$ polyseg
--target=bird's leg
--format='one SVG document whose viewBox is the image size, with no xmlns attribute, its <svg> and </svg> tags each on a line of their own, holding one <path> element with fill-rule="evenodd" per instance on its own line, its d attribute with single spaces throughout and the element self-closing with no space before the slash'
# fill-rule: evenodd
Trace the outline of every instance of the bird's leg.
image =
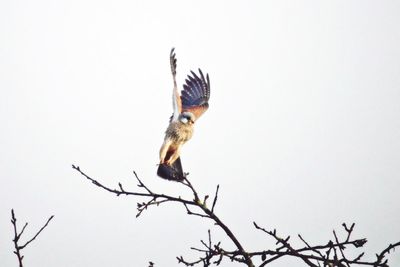
<svg viewBox="0 0 400 267">
<path fill-rule="evenodd" d="M 169 158 L 165 163 L 168 165 L 171 165 L 176 161 L 180 154 L 181 145 L 179 145 L 172 155 Z"/>
<path fill-rule="evenodd" d="M 172 143 L 172 140 L 168 139 L 165 139 L 161 148 L 160 149 L 160 164 L 163 164 L 165 162 L 165 158 L 167 154 L 169 148 Z"/>
</svg>

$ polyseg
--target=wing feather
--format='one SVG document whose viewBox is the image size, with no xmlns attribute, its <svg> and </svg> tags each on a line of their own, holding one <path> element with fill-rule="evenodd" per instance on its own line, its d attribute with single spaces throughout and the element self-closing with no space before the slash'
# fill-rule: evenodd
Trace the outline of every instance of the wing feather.
<svg viewBox="0 0 400 267">
<path fill-rule="evenodd" d="M 182 111 L 182 104 L 180 96 L 178 91 L 176 79 L 176 75 L 177 61 L 175 53 L 174 48 L 172 48 L 170 54 L 170 58 L 171 74 L 172 72 L 174 86 L 173 90 L 173 94 L 172 98 L 173 102 L 173 114 L 170 120 L 170 121 L 174 121 L 178 120 L 179 115 Z"/>
<path fill-rule="evenodd" d="M 196 120 L 207 110 L 209 106 L 208 102 L 210 97 L 210 83 L 208 73 L 205 78 L 202 72 L 199 68 L 200 77 L 195 72 L 191 71 L 191 75 L 189 75 L 185 81 L 187 83 L 183 85 L 183 89 L 181 93 L 182 112 L 186 111 L 190 112 L 194 114 L 196 118 Z"/>
<path fill-rule="evenodd" d="M 194 97 L 199 98 L 203 97 L 202 96 L 202 92 L 201 87 L 198 82 L 198 78 L 199 79 L 195 74 L 194 72 L 191 72 L 194 77 L 189 76 L 190 84 L 190 85 L 193 89 L 193 93 Z"/>
</svg>

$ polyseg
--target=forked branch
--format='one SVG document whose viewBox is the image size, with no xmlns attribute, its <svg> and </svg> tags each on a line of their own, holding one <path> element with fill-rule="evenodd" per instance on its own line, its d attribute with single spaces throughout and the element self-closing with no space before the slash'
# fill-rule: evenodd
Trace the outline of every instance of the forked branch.
<svg viewBox="0 0 400 267">
<path fill-rule="evenodd" d="M 118 182 L 118 189 L 113 189 L 102 184 L 82 171 L 78 166 L 72 165 L 73 168 L 95 185 L 105 190 L 118 196 L 122 195 L 142 197 L 147 200 L 137 203 L 137 217 L 139 217 L 144 211 L 153 206 L 158 206 L 165 203 L 172 202 L 179 203 L 183 205 L 188 215 L 192 215 L 202 218 L 210 219 L 223 230 L 226 235 L 235 247 L 234 251 L 223 248 L 220 241 L 215 243 L 212 239 L 211 232 L 208 230 L 208 241 L 201 240 L 202 247 L 198 248 L 192 247 L 191 249 L 197 251 L 202 254 L 197 260 L 189 261 L 185 260 L 182 256 L 177 257 L 178 262 L 187 266 L 192 266 L 200 264 L 204 266 L 219 265 L 225 258 L 233 262 L 241 263 L 250 267 L 258 266 L 262 267 L 284 256 L 288 256 L 297 258 L 303 261 L 307 266 L 314 267 L 349 267 L 353 265 L 358 265 L 380 267 L 388 267 L 388 262 L 387 255 L 393 250 L 400 245 L 400 242 L 391 244 L 380 253 L 376 254 L 377 258 L 375 261 L 363 261 L 364 252 L 362 252 L 356 257 L 353 260 L 346 256 L 346 250 L 348 247 L 361 248 L 368 241 L 364 238 L 352 239 L 355 223 L 349 227 L 345 224 L 342 225 L 347 236 L 341 241 L 334 230 L 333 233 L 334 239 L 322 245 L 310 245 L 300 234 L 298 237 L 305 247 L 294 247 L 290 242 L 290 236 L 282 238 L 278 235 L 276 230 L 266 230 L 254 222 L 255 228 L 266 234 L 276 241 L 276 248 L 257 251 L 252 252 L 245 249 L 234 233 L 230 229 L 215 213 L 215 207 L 217 203 L 219 191 L 218 185 L 210 209 L 207 205 L 208 195 L 201 196 L 186 177 L 184 180 L 177 182 L 188 188 L 192 194 L 193 199 L 185 199 L 179 196 L 172 196 L 154 192 L 143 183 L 134 171 L 134 175 L 138 183 L 139 192 L 131 191 L 126 191 L 122 185 Z"/>
<path fill-rule="evenodd" d="M 49 223 L 54 217 L 54 215 L 52 215 L 40 229 L 32 238 L 27 241 L 22 245 L 19 242 L 21 237 L 25 230 L 28 225 L 27 221 L 20 232 L 18 232 L 17 225 L 17 220 L 15 216 L 14 210 L 12 208 L 11 213 L 11 222 L 13 225 L 14 232 L 14 236 L 13 241 L 15 250 L 14 253 L 17 256 L 19 264 L 20 267 L 23 267 L 23 262 L 22 262 L 24 257 L 22 254 L 22 250 L 25 248 L 38 237 L 41 232 L 47 227 Z"/>
</svg>

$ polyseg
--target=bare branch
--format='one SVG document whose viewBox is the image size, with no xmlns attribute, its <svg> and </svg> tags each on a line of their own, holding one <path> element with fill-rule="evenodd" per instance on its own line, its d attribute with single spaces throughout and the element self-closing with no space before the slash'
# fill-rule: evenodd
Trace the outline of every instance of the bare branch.
<svg viewBox="0 0 400 267">
<path fill-rule="evenodd" d="M 212 206 L 211 212 L 214 212 L 214 209 L 217 201 L 219 189 L 219 185 L 217 185 L 217 187 L 215 195 Z"/>
<path fill-rule="evenodd" d="M 22 261 L 24 257 L 21 253 L 21 251 L 37 238 L 42 231 L 47 227 L 49 223 L 54 217 L 54 215 L 52 215 L 35 235 L 23 245 L 19 245 L 18 243 L 22 235 L 28 224 L 29 223 L 25 223 L 20 233 L 18 233 L 17 226 L 17 220 L 15 216 L 14 210 L 12 208 L 11 213 L 11 223 L 13 224 L 14 234 L 14 238 L 13 240 L 15 249 L 14 253 L 17 257 L 19 262 L 19 267 L 23 267 L 23 265 Z"/>
<path fill-rule="evenodd" d="M 290 236 L 289 236 L 285 239 L 283 239 L 277 236 L 276 231 L 268 231 L 261 227 L 259 227 L 255 222 L 253 223 L 256 228 L 264 232 L 273 237 L 277 240 L 277 244 L 282 244 L 282 246 L 286 248 L 288 252 L 289 252 L 300 258 L 308 265 L 312 267 L 319 267 L 310 261 L 310 257 L 307 257 L 307 255 L 304 255 L 300 253 L 289 244 L 289 242 Z"/>
<path fill-rule="evenodd" d="M 385 257 L 391 250 L 400 245 L 400 242 L 396 243 L 390 245 L 377 255 L 377 260 L 373 262 L 360 261 L 364 254 L 363 252 L 352 260 L 347 258 L 344 252 L 347 246 L 351 246 L 357 249 L 363 247 L 367 241 L 365 238 L 357 239 L 351 239 L 355 226 L 354 222 L 349 228 L 344 222 L 342 225 L 347 234 L 344 240 L 341 241 L 335 231 L 333 231 L 334 241 L 330 240 L 325 245 L 312 245 L 308 242 L 299 234 L 298 238 L 303 242 L 305 246 L 297 248 L 292 245 L 290 240 L 290 236 L 283 238 L 279 237 L 276 230 L 269 231 L 259 226 L 254 222 L 255 228 L 267 234 L 276 241 L 276 248 L 250 252 L 245 249 L 239 240 L 231 230 L 215 213 L 215 207 L 218 199 L 219 185 L 217 187 L 210 210 L 207 206 L 208 195 L 201 196 L 187 178 L 177 182 L 188 188 L 192 194 L 193 200 L 153 192 L 152 190 L 143 183 L 135 172 L 133 172 L 138 183 L 137 187 L 145 192 L 136 192 L 126 191 L 120 182 L 117 190 L 104 185 L 81 171 L 79 167 L 73 165 L 71 166 L 88 180 L 98 187 L 117 196 L 123 195 L 141 197 L 148 199 L 146 201 L 137 203 L 137 218 L 141 215 L 143 211 L 152 206 L 158 206 L 163 203 L 170 202 L 176 202 L 182 204 L 188 214 L 202 218 L 211 219 L 218 226 L 219 226 L 236 247 L 234 250 L 227 250 L 222 247 L 221 242 L 213 243 L 211 231 L 208 231 L 208 238 L 207 242 L 200 240 L 201 248 L 190 248 L 202 254 L 198 259 L 191 261 L 187 261 L 182 256 L 176 257 L 179 263 L 188 266 L 192 266 L 200 264 L 204 266 L 219 265 L 225 257 L 233 262 L 241 263 L 250 267 L 254 267 L 256 258 L 261 260 L 257 267 L 262 267 L 284 256 L 290 256 L 300 259 L 307 265 L 313 267 L 349 267 L 352 265 L 358 265 L 380 267 L 388 267 Z"/>
<path fill-rule="evenodd" d="M 89 176 L 81 170 L 79 166 L 72 165 L 73 170 L 74 169 L 95 185 L 105 190 L 118 196 L 123 195 L 130 195 L 134 196 L 147 197 L 151 198 L 149 202 L 138 203 L 138 211 L 137 217 L 147 208 L 157 203 L 156 200 L 161 199 L 159 203 L 170 202 L 178 202 L 184 205 L 189 215 L 193 215 L 212 219 L 227 235 L 238 249 L 239 253 L 244 259 L 244 260 L 249 267 L 253 267 L 254 265 L 251 259 L 239 241 L 233 233 L 219 218 L 214 212 L 207 208 L 205 201 L 201 203 L 199 195 L 188 179 L 186 178 L 182 181 L 177 183 L 182 184 L 190 189 L 195 200 L 185 200 L 180 197 L 176 197 L 163 194 L 154 193 L 147 187 L 144 184 L 134 172 L 135 176 L 139 183 L 138 187 L 145 189 L 147 193 L 134 192 L 130 192 L 122 189 L 122 186 L 119 182 L 119 189 L 112 189 L 102 184 Z M 204 214 L 191 211 L 187 206 L 194 206 L 200 209 Z M 178 261 L 184 263 L 183 257 L 178 257 Z"/>
<path fill-rule="evenodd" d="M 32 238 L 19 248 L 22 249 L 23 249 L 29 244 L 36 239 L 37 236 L 47 227 L 49 223 L 54 217 L 54 215 L 52 215 L 52 216 L 48 218 L 48 219 L 41 229 L 35 234 L 33 238 Z"/>
<path fill-rule="evenodd" d="M 377 253 L 377 260 L 374 266 L 388 266 L 387 264 L 387 260 L 383 261 L 385 257 L 385 255 L 390 253 L 390 250 L 394 249 L 399 246 L 400 246 L 400 242 L 396 242 L 398 243 L 391 244 L 380 253 L 379 256 Z"/>
<path fill-rule="evenodd" d="M 145 197 L 158 198 L 166 199 L 169 201 L 184 203 L 188 205 L 198 205 L 193 201 L 185 200 L 179 197 L 175 197 L 163 194 L 159 194 L 147 192 L 148 193 L 132 192 L 119 189 L 112 189 L 102 184 L 96 180 L 90 177 L 82 171 L 81 170 L 79 166 L 72 165 L 72 168 L 76 170 L 87 179 L 93 183 L 95 185 L 105 190 L 118 196 L 123 195 L 128 195 Z M 146 189 L 143 185 L 142 181 L 136 176 L 136 177 L 139 182 L 139 187 L 143 187 Z M 118 187 L 122 187 L 122 184 L 121 186 Z"/>
</svg>

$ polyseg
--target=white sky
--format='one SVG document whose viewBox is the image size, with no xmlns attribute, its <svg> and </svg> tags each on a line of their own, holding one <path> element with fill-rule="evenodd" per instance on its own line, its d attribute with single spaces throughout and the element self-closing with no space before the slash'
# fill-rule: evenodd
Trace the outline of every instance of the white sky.
<svg viewBox="0 0 400 267">
<path fill-rule="evenodd" d="M 17 266 L 17 259 L 12 253 L 10 210 L 14 207 L 20 224 L 30 221 L 26 234 L 32 234 L 54 213 L 55 219 L 42 235 L 24 251 L 26 266 L 59 266 L 63 267 L 98 266 L 146 266 L 151 259 L 157 266 L 178 266 L 175 257 L 181 255 L 193 260 L 197 255 L 188 248 L 199 245 L 210 229 L 216 238 L 224 236 L 210 222 L 186 215 L 183 206 L 173 205 L 150 209 L 136 220 L 136 199 L 113 196 L 96 188 L 71 169 L 71 164 L 77 164 L 90 175 L 113 187 L 120 181 L 128 188 L 134 189 L 133 170 L 156 191 L 185 196 L 182 186 L 155 177 L 158 153 L 172 108 L 171 98 L 172 84 L 168 56 L 171 47 L 176 47 L 178 62 L 178 80 L 181 85 L 188 71 L 200 67 L 211 77 L 211 97 L 209 110 L 197 123 L 193 139 L 182 150 L 183 169 L 190 172 L 191 181 L 204 194 L 213 194 L 217 183 L 221 185 L 217 214 L 227 223 L 249 251 L 273 248 L 273 242 L 252 227 L 253 220 L 262 226 L 294 237 L 300 232 L 311 244 L 324 244 L 331 237 L 333 228 L 339 230 L 342 222 L 356 223 L 355 237 L 368 237 L 366 260 L 375 259 L 375 253 L 400 239 L 399 187 L 400 157 L 400 1 L 135 1 L 29 1 L 0 1 L 0 171 L 0 266 Z M 274 266 L 305 266 L 299 261 L 280 260 Z M 390 257 L 393 266 L 400 266 L 400 252 Z M 228 240 L 223 239 L 227 248 L 234 248 Z M 223 266 L 233 266 L 227 260 Z"/>
</svg>

